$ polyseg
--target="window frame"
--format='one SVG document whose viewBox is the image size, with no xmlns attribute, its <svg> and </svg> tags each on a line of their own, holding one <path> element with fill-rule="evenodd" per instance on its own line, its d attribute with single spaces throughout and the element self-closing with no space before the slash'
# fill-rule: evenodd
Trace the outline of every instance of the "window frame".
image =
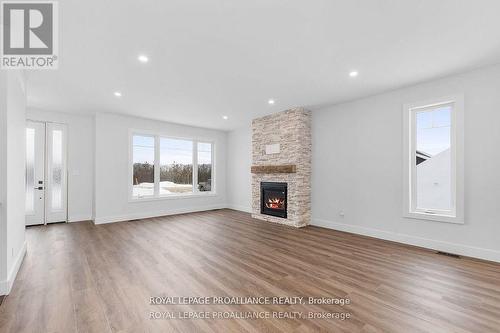
<svg viewBox="0 0 500 333">
<path fill-rule="evenodd" d="M 464 97 L 460 94 L 449 96 L 404 105 L 403 110 L 403 212 L 403 216 L 409 218 L 460 224 L 464 224 Z M 432 209 L 418 209 L 416 206 L 416 114 L 420 111 L 445 105 L 451 105 L 450 149 L 451 161 L 451 189 L 452 211 L 447 211 Z"/>
<path fill-rule="evenodd" d="M 202 138 L 198 137 L 182 137 L 167 135 L 161 133 L 144 130 L 139 130 L 131 129 L 129 132 L 129 149 L 128 196 L 129 202 L 153 201 L 160 200 L 177 199 L 198 197 L 217 196 L 216 187 L 216 167 L 215 158 L 216 144 L 213 139 Z M 193 172 L 193 181 L 192 192 L 187 193 L 161 194 L 159 186 L 160 182 L 160 156 L 161 152 L 160 141 L 161 138 L 191 141 L 193 146 L 192 154 Z M 133 138 L 134 136 L 140 136 L 153 137 L 155 145 L 154 166 L 154 194 L 146 196 L 133 196 L 133 189 Z M 198 176 L 198 142 L 211 144 L 212 179 L 211 191 L 199 191 L 197 182 Z"/>
</svg>

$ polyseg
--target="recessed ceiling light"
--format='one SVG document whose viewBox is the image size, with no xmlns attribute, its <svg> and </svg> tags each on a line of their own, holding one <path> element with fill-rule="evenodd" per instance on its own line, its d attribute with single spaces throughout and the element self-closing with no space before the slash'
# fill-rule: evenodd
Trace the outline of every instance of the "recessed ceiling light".
<svg viewBox="0 0 500 333">
<path fill-rule="evenodd" d="M 228 116 L 225 115 L 221 117 L 225 120 L 228 120 Z"/>
<path fill-rule="evenodd" d="M 274 105 L 275 104 L 275 100 L 273 99 L 269 99 L 268 102 L 269 105 Z"/>
<path fill-rule="evenodd" d="M 359 72 L 358 74 L 358 71 L 351 71 L 349 74 L 350 77 L 354 77 L 358 76 Z"/>
<path fill-rule="evenodd" d="M 117 97 L 122 97 L 122 93 L 118 91 L 116 91 L 115 93 L 114 91 L 114 96 Z"/>
<path fill-rule="evenodd" d="M 149 59 L 146 55 L 140 55 L 139 54 L 138 59 L 141 63 L 146 63 L 150 60 Z"/>
</svg>

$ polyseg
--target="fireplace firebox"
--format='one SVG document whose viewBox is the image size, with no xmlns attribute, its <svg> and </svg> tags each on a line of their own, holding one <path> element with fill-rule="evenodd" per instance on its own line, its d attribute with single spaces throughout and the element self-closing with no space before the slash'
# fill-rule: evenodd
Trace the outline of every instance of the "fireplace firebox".
<svg viewBox="0 0 500 333">
<path fill-rule="evenodd" d="M 287 183 L 271 182 L 261 182 L 261 214 L 264 214 L 278 217 L 287 218 Z"/>
</svg>

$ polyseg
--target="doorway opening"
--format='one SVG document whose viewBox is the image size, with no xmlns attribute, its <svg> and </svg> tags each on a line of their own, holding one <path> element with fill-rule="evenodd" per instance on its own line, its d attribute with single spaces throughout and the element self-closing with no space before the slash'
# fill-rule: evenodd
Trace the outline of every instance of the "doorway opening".
<svg viewBox="0 0 500 333">
<path fill-rule="evenodd" d="M 62 222 L 67 222 L 67 125 L 48 122 L 27 121 L 26 132 L 26 226 Z"/>
</svg>

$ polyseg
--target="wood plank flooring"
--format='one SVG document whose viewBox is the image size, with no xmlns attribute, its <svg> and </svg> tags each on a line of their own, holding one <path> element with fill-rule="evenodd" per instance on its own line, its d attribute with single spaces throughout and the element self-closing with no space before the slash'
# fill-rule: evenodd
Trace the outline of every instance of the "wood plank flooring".
<svg viewBox="0 0 500 333">
<path fill-rule="evenodd" d="M 0 332 L 301 332 L 500 332 L 500 265 L 466 258 L 458 259 L 439 255 L 427 250 L 316 227 L 294 229 L 253 219 L 248 214 L 230 210 L 218 210 L 128 222 L 94 226 L 91 222 L 34 227 L 27 230 L 28 251 L 11 293 L 0 306 Z M 348 298 L 352 304 L 342 306 L 301 304 L 289 305 L 150 305 L 150 296 L 290 296 Z M 351 314 L 351 319 L 316 319 L 300 318 L 278 319 L 150 319 L 150 312 L 189 312 L 218 312 L 229 311 L 265 313 L 280 312 L 325 313 L 340 312 Z"/>
</svg>

